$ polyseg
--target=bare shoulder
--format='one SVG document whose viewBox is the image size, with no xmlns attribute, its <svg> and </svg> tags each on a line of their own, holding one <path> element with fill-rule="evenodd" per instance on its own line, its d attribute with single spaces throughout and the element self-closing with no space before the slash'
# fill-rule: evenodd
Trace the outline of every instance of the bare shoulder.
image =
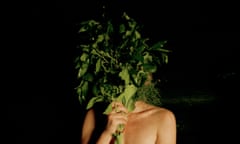
<svg viewBox="0 0 240 144">
<path fill-rule="evenodd" d="M 175 114 L 170 110 L 166 108 L 160 107 L 156 107 L 155 110 L 155 119 L 157 130 L 157 140 L 156 144 L 163 144 L 161 143 L 168 144 L 176 144 L 176 123 Z"/>
<path fill-rule="evenodd" d="M 153 112 L 155 119 L 159 120 L 163 122 L 170 123 L 174 123 L 172 124 L 176 123 L 176 121 L 175 114 L 170 110 L 166 108 L 162 107 L 156 107 L 152 108 L 154 109 L 154 114 Z"/>
<path fill-rule="evenodd" d="M 94 109 L 90 108 L 92 109 L 87 110 L 86 115 L 87 116 L 94 116 L 94 112 L 95 114 Z"/>
<path fill-rule="evenodd" d="M 89 129 L 87 130 L 91 129 L 91 131 L 94 127 L 95 121 L 95 117 L 94 110 L 93 109 L 89 109 L 86 113 L 84 120 L 83 126 L 83 130 Z"/>
<path fill-rule="evenodd" d="M 83 124 L 82 128 L 81 137 L 81 144 L 88 144 L 91 138 L 91 136 L 94 130 L 95 126 L 95 120 L 94 111 L 93 109 L 89 109 L 86 113 Z"/>
</svg>

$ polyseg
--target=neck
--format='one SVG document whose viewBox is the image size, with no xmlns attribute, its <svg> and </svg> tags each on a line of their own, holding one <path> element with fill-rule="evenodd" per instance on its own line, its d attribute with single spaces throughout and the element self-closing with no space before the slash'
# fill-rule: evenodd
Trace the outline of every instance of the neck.
<svg viewBox="0 0 240 144">
<path fill-rule="evenodd" d="M 135 108 L 132 112 L 132 113 L 136 113 L 141 112 L 149 108 L 151 106 L 142 101 L 136 101 L 135 104 Z"/>
</svg>

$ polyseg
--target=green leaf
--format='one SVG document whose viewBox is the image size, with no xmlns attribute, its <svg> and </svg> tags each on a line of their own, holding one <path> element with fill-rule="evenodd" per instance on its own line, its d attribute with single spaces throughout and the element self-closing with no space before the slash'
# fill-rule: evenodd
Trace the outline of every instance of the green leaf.
<svg viewBox="0 0 240 144">
<path fill-rule="evenodd" d="M 136 53 L 133 55 L 133 59 L 134 59 L 141 62 L 142 64 L 144 61 L 144 57 L 140 54 L 142 53 Z"/>
<path fill-rule="evenodd" d="M 101 59 L 99 58 L 96 63 L 95 70 L 95 74 L 96 74 L 100 71 L 101 65 Z"/>
<path fill-rule="evenodd" d="M 81 66 L 80 62 L 79 64 L 78 62 L 75 67 L 75 69 L 79 69 Z"/>
<path fill-rule="evenodd" d="M 129 75 L 127 67 L 123 67 L 121 72 L 119 74 L 120 78 L 125 81 L 125 84 L 129 84 L 130 80 L 130 75 Z"/>
<path fill-rule="evenodd" d="M 131 28 L 131 30 L 135 29 L 136 25 L 136 22 L 135 21 L 131 21 L 128 23 L 130 28 Z"/>
<path fill-rule="evenodd" d="M 104 39 L 104 34 L 101 34 L 100 36 L 99 34 L 96 42 L 99 43 L 103 41 Z"/>
<path fill-rule="evenodd" d="M 92 46 L 93 48 L 97 48 L 98 47 L 98 43 L 96 42 L 92 44 Z"/>
<path fill-rule="evenodd" d="M 125 11 L 123 14 L 123 16 L 126 20 L 130 20 L 130 18 Z"/>
<path fill-rule="evenodd" d="M 99 90 L 96 84 L 94 86 L 93 84 L 92 90 L 93 96 L 98 96 L 99 94 Z"/>
<path fill-rule="evenodd" d="M 88 69 L 89 64 L 87 63 L 83 63 L 81 66 L 80 70 L 79 68 L 78 78 L 82 77 L 87 71 Z"/>
<path fill-rule="evenodd" d="M 130 36 L 132 33 L 132 31 L 128 30 L 127 30 L 125 34 L 125 37 Z"/>
<path fill-rule="evenodd" d="M 88 54 L 87 53 L 83 53 L 80 58 L 81 62 L 82 60 L 83 62 L 87 60 L 88 56 Z"/>
<path fill-rule="evenodd" d="M 76 90 L 77 90 L 77 94 L 80 95 L 81 95 L 82 89 L 81 91 L 81 87 L 77 87 Z"/>
<path fill-rule="evenodd" d="M 79 32 L 84 32 L 88 30 L 88 27 L 86 26 L 82 26 L 79 30 Z"/>
<path fill-rule="evenodd" d="M 145 55 L 143 56 L 144 58 L 144 63 L 148 63 L 152 62 L 153 58 L 151 57 L 153 56 L 148 53 L 150 52 L 145 52 Z"/>
<path fill-rule="evenodd" d="M 125 99 L 125 103 L 128 103 L 128 100 L 132 98 L 132 96 L 136 93 L 137 89 L 137 87 L 135 85 L 132 84 L 128 85 L 127 85 L 122 93 L 118 96 L 117 101 L 121 101 L 122 103 L 123 99 Z"/>
<path fill-rule="evenodd" d="M 126 98 L 124 97 L 123 96 L 122 101 L 123 105 L 127 105 Z"/>
<path fill-rule="evenodd" d="M 107 107 L 103 113 L 103 114 L 107 114 L 106 115 L 110 113 L 112 110 L 112 104 L 110 103 Z"/>
<path fill-rule="evenodd" d="M 119 33 L 124 33 L 125 31 L 125 25 L 123 24 L 122 23 L 119 27 Z"/>
<path fill-rule="evenodd" d="M 129 112 L 133 111 L 135 107 L 135 99 L 134 101 L 131 97 L 131 99 L 129 99 L 126 105 L 127 108 Z"/>
<path fill-rule="evenodd" d="M 90 46 L 88 45 L 80 45 L 81 51 L 84 52 L 88 53 L 90 49 Z"/>
<path fill-rule="evenodd" d="M 141 38 L 141 34 L 137 31 L 135 31 L 135 35 L 136 39 L 140 39 Z"/>
<path fill-rule="evenodd" d="M 81 88 L 81 96 L 85 98 L 86 96 L 87 98 L 88 89 L 88 85 L 89 87 L 88 81 L 83 81 L 83 84 Z"/>
<path fill-rule="evenodd" d="M 91 28 L 92 27 L 99 24 L 100 23 L 94 20 L 88 20 L 90 21 L 86 21 L 88 22 L 84 24 L 88 24 Z M 83 23 L 82 22 L 82 24 L 83 24 Z"/>
<path fill-rule="evenodd" d="M 104 38 L 106 42 L 106 46 L 108 46 L 108 42 L 110 39 L 110 37 L 107 33 L 106 35 L 105 33 Z"/>
<path fill-rule="evenodd" d="M 87 105 L 86 109 L 88 109 L 92 108 L 95 103 L 98 102 L 103 102 L 104 101 L 104 97 L 102 96 L 95 96 L 97 97 L 92 97 L 89 101 Z"/>
<path fill-rule="evenodd" d="M 158 51 L 168 53 L 173 51 L 170 50 L 159 48 Z"/>
<path fill-rule="evenodd" d="M 86 100 L 86 98 L 88 90 L 88 81 L 83 81 L 85 80 L 81 81 L 80 85 L 77 87 L 78 98 L 81 103 Z"/>
<path fill-rule="evenodd" d="M 161 50 L 162 47 L 163 49 L 164 45 L 168 42 L 166 41 L 160 41 L 156 43 L 151 47 L 151 49 L 156 50 Z"/>
<path fill-rule="evenodd" d="M 95 49 L 92 49 L 91 54 L 94 55 L 98 55 Z"/>
<path fill-rule="evenodd" d="M 87 73 L 83 76 L 83 80 L 85 80 L 89 82 L 93 82 L 94 78 L 92 74 L 91 73 Z"/>
<path fill-rule="evenodd" d="M 155 73 L 157 70 L 157 66 L 152 64 L 144 64 L 142 65 L 145 72 Z"/>
<path fill-rule="evenodd" d="M 108 22 L 107 29 L 107 33 L 112 33 L 114 31 L 112 23 L 109 21 Z"/>
<path fill-rule="evenodd" d="M 162 53 L 162 56 L 164 63 L 168 63 L 168 55 L 164 53 Z"/>
</svg>

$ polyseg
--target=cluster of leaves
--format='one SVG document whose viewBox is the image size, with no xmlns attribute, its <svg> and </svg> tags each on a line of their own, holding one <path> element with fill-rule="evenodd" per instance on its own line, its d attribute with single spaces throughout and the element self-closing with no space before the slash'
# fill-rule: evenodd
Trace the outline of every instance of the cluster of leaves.
<svg viewBox="0 0 240 144">
<path fill-rule="evenodd" d="M 105 21 L 88 20 L 81 23 L 80 26 L 79 33 L 82 39 L 78 47 L 79 52 L 75 62 L 78 73 L 77 77 L 79 81 L 79 84 L 76 88 L 80 103 L 88 102 L 87 109 L 91 108 L 96 102 L 110 102 L 114 100 L 120 100 L 129 110 L 133 109 L 133 102 L 132 97 L 136 92 L 138 88 L 142 86 L 147 74 L 156 72 L 158 66 L 168 62 L 168 50 L 164 49 L 164 45 L 167 41 L 160 41 L 150 47 L 147 43 L 148 38 L 142 38 L 140 32 L 141 28 L 134 19 L 131 18 L 124 12 L 120 23 L 115 24 L 109 19 Z M 110 110 L 111 109 L 107 109 L 106 112 Z"/>
</svg>

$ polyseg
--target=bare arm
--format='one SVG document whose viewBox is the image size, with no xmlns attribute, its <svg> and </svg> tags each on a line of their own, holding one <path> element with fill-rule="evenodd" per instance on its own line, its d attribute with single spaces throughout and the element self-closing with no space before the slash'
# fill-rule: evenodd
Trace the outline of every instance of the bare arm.
<svg viewBox="0 0 240 144">
<path fill-rule="evenodd" d="M 90 109 L 87 113 L 85 117 L 82 129 L 81 142 L 81 144 L 88 144 L 92 134 L 95 127 L 95 119 L 94 110 L 92 109 Z"/>
<path fill-rule="evenodd" d="M 157 140 L 156 144 L 176 144 L 176 122 L 175 115 L 170 111 L 166 111 L 163 115 L 161 119 L 161 125 L 159 125 L 157 136 Z"/>
</svg>

